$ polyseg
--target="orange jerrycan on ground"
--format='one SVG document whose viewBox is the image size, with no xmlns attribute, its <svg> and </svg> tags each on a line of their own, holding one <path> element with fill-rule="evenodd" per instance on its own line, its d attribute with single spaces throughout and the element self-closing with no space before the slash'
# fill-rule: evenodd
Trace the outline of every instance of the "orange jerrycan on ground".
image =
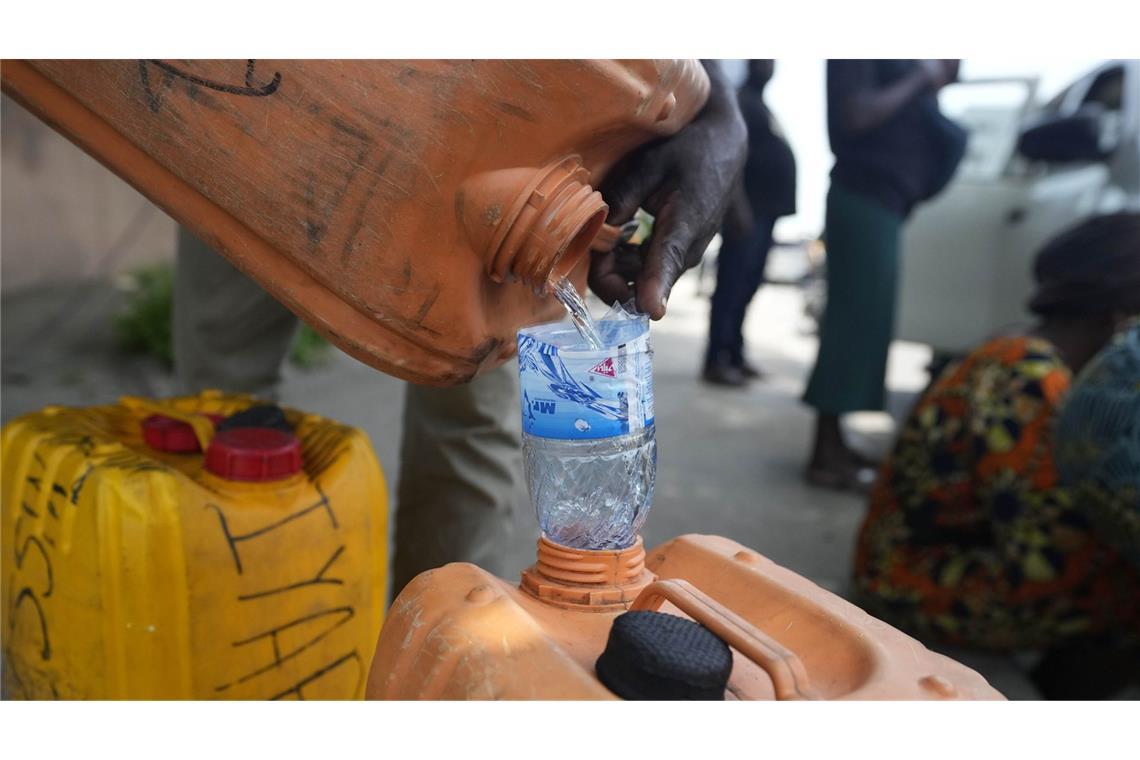
<svg viewBox="0 0 1140 760">
<path fill-rule="evenodd" d="M 387 557 L 387 496 L 381 471 L 364 432 L 309 414 L 255 405 L 251 396 L 209 393 L 159 402 L 128 398 L 115 405 L 83 409 L 52 407 L 14 420 L 3 428 L 2 501 L 3 685 L 6 698 L 183 699 L 360 698 L 383 612 Z"/>
<path fill-rule="evenodd" d="M 675 133 L 699 111 L 708 96 L 709 80 L 697 61 L 466 61 L 438 60 L 392 61 L 99 61 L 5 61 L 2 71 L 3 90 L 125 179 L 222 254 L 339 347 L 367 364 L 406 380 L 442 385 L 460 383 L 514 355 L 516 328 L 557 318 L 561 306 L 539 293 L 550 277 L 568 273 L 581 291 L 584 286 L 587 251 L 601 232 L 608 208 L 594 188 L 621 157 L 650 139 Z"/>
<path fill-rule="evenodd" d="M 375 652 L 367 690 L 369 699 L 587 699 L 642 698 L 811 699 L 1002 699 L 979 674 L 939 654 L 818 586 L 729 539 L 687 534 L 645 553 L 639 538 L 631 548 L 611 551 L 574 550 L 540 538 L 537 563 L 523 573 L 521 585 L 514 586 L 468 563 L 455 563 L 421 574 L 404 589 L 391 608 Z"/>
</svg>

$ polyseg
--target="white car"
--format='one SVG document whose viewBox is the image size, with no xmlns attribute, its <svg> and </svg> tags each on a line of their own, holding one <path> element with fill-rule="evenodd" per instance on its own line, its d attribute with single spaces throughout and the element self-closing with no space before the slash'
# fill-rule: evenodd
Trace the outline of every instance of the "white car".
<svg viewBox="0 0 1140 760">
<path fill-rule="evenodd" d="M 1076 81 L 1045 105 L 1037 105 L 1035 79 L 968 80 L 947 88 L 942 100 L 968 101 L 975 105 L 952 115 L 972 131 L 966 157 L 945 193 L 917 209 L 904 231 L 897 338 L 930 345 L 938 356 L 959 355 L 1003 329 L 1032 320 L 1025 306 L 1033 288 L 1032 261 L 1040 247 L 1059 232 L 1089 215 L 1140 208 L 1140 60 L 1107 62 Z M 987 92 L 1012 89 L 1020 94 L 998 106 L 978 106 Z"/>
</svg>

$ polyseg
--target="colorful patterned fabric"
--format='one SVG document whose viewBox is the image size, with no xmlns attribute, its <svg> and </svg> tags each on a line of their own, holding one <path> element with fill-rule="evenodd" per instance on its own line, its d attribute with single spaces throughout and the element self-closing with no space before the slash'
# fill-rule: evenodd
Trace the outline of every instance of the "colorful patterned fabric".
<svg viewBox="0 0 1140 760">
<path fill-rule="evenodd" d="M 1096 356 L 1077 379 L 1060 416 L 1057 433 L 1057 461 L 1064 483 L 1071 491 L 1078 506 L 1092 520 L 1095 530 L 1136 566 L 1140 568 L 1140 324 L 1139 320 Z"/>
<path fill-rule="evenodd" d="M 1090 531 L 1089 521 L 1060 486 L 1053 459 L 1052 430 L 1058 406 L 1072 379 L 1054 346 L 1036 337 L 1006 337 L 988 342 L 961 362 L 948 368 L 919 401 L 904 427 L 891 457 L 885 462 L 871 496 L 869 512 L 858 536 L 854 580 L 869 610 L 900 627 L 952 643 L 999 649 L 1043 648 L 1075 635 L 1116 630 L 1140 632 L 1140 586 L 1136 574 Z"/>
</svg>

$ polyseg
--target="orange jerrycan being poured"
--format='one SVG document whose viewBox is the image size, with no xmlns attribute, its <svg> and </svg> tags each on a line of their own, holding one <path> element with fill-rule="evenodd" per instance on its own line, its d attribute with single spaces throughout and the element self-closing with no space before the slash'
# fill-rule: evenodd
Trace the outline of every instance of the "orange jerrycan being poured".
<svg viewBox="0 0 1140 760">
<path fill-rule="evenodd" d="M 675 133 L 699 111 L 708 96 L 709 80 L 697 61 L 429 61 L 5 61 L 2 72 L 4 90 L 143 192 L 342 349 L 378 369 L 408 380 L 440 385 L 463 382 L 514 354 L 516 328 L 557 317 L 557 302 L 536 292 L 566 273 L 583 290 L 588 249 L 601 230 L 608 209 L 595 188 L 619 159 L 650 139 Z"/>
<path fill-rule="evenodd" d="M 54 407 L 13 420 L 3 428 L 2 559 L 4 693 L 7 698 L 182 699 L 345 699 L 361 697 L 383 611 L 387 564 L 386 491 L 382 474 L 365 433 L 310 414 L 257 405 L 250 396 L 209 393 L 159 402 L 126 397 L 118 405 L 81 409 Z"/>
</svg>

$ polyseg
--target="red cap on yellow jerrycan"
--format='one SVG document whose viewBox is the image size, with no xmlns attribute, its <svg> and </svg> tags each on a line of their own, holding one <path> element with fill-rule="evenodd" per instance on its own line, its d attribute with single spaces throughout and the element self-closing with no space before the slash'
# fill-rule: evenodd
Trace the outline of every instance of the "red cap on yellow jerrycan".
<svg viewBox="0 0 1140 760">
<path fill-rule="evenodd" d="M 201 451 L 200 445 L 193 428 L 187 423 L 165 416 L 156 414 L 148 417 L 141 423 L 143 438 L 147 445 L 157 451 L 168 453 L 192 453 Z"/>
<path fill-rule="evenodd" d="M 211 441 L 205 455 L 205 467 L 211 473 L 227 480 L 254 482 L 264 482 L 284 479 L 302 471 L 302 456 L 300 442 L 295 435 L 271 428 L 251 427 L 229 429 L 217 433 Z"/>
<path fill-rule="evenodd" d="M 551 274 L 569 274 L 579 289 L 584 288 L 587 252 L 608 211 L 596 188 L 616 161 L 650 139 L 675 133 L 700 110 L 708 96 L 709 81 L 699 62 L 690 60 L 447 60 L 371 61 L 260 60 L 102 61 L 6 61 L 0 74 L 5 91 L 132 184 L 338 346 L 367 364 L 407 380 L 438 385 L 458 384 L 514 355 L 517 328 L 558 318 L 560 304 L 537 294 Z"/>
<path fill-rule="evenodd" d="M 201 445 L 194 427 L 187 422 L 162 414 L 152 414 L 142 421 L 141 426 L 144 442 L 154 450 L 166 453 L 196 453 L 201 451 Z M 223 419 L 221 415 L 208 414 L 204 415 L 215 425 Z"/>
<path fill-rule="evenodd" d="M 724 699 L 1002 699 L 979 674 L 943 656 L 833 594 L 731 540 L 713 536 L 686 535 L 645 552 L 640 543 L 618 552 L 587 552 L 540 541 L 537 563 L 523 573 L 522 586 L 515 586 L 467 563 L 455 563 L 421 574 L 404 589 L 393 603 L 377 644 L 366 692 L 371 699 L 615 699 L 595 671 L 600 657 L 609 674 L 627 685 L 645 663 L 621 661 L 636 649 L 657 653 L 666 642 L 645 641 L 655 626 L 638 626 L 636 648 L 610 638 L 615 619 L 629 610 L 650 610 L 684 617 L 699 623 L 731 648 L 733 663 L 723 695 Z M 676 681 L 656 695 L 676 693 Z M 640 683 L 631 693 L 645 694 Z"/>
</svg>

